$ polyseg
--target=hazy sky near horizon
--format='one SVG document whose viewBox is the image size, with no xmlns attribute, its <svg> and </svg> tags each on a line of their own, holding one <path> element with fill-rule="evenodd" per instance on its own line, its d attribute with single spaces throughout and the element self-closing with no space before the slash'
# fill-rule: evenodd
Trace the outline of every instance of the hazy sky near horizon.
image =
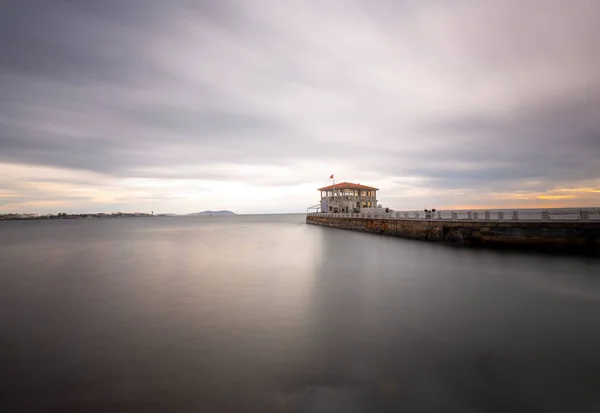
<svg viewBox="0 0 600 413">
<path fill-rule="evenodd" d="M 5 0 L 0 3 L 0 212 L 42 212 L 145 211 L 186 213 L 210 209 L 230 209 L 238 213 L 302 211 L 319 201 L 316 188 L 329 184 L 332 173 L 338 181 L 358 182 L 380 188 L 381 204 L 397 209 L 488 207 L 600 206 L 600 3 L 594 0 L 463 0 L 449 1 L 405 0 L 281 1 L 171 0 L 35 1 Z"/>
</svg>

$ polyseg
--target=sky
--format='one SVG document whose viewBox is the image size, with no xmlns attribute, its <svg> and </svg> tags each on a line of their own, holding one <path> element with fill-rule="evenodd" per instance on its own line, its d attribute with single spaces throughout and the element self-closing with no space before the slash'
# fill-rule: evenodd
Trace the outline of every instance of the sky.
<svg viewBox="0 0 600 413">
<path fill-rule="evenodd" d="M 345 0 L 341 1 L 315 0 L 168 0 L 3 0 L 0 4 L 0 212 L 126 212 L 185 213 L 226 208 L 238 213 L 302 212 L 319 201 L 317 188 L 331 184 L 329 177 L 379 188 L 379 202 L 385 207 L 403 210 L 467 208 L 600 207 L 600 3 L 595 0 Z"/>
</svg>

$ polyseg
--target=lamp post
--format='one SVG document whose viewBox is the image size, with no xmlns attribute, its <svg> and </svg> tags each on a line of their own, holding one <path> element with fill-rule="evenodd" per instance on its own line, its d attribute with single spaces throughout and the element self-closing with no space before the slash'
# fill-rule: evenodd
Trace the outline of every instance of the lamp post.
<svg viewBox="0 0 600 413">
<path fill-rule="evenodd" d="M 434 218 L 434 214 L 436 211 L 436 209 L 434 208 L 430 210 L 426 209 L 424 209 L 424 211 L 426 214 L 426 218 L 429 217 L 432 222 Z"/>
<path fill-rule="evenodd" d="M 425 209 L 425 218 L 429 218 L 429 222 L 432 223 L 435 218 L 435 216 L 433 215 L 436 210 L 437 209 L 433 208 L 431 209 Z"/>
</svg>

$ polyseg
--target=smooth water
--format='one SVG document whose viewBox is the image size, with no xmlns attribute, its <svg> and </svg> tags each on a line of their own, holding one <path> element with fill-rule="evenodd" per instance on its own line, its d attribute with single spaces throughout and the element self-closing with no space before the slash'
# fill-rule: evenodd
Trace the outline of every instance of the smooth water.
<svg viewBox="0 0 600 413">
<path fill-rule="evenodd" d="M 2 413 L 45 412 L 300 412 L 600 412 L 600 259 L 469 249 L 306 225 L 303 215 L 262 216 L 145 218 L 0 222 L 0 406 Z"/>
</svg>

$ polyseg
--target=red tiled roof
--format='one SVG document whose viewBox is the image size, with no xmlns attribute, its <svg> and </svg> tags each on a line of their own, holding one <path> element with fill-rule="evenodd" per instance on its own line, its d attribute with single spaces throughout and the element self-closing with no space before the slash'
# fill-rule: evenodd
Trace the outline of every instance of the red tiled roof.
<svg viewBox="0 0 600 413">
<path fill-rule="evenodd" d="M 321 188 L 317 189 L 320 191 L 338 189 L 354 189 L 375 190 L 375 191 L 380 190 L 379 189 L 372 187 L 367 186 L 353 183 L 343 182 L 344 183 L 340 183 L 333 185 L 328 186 Z"/>
</svg>

